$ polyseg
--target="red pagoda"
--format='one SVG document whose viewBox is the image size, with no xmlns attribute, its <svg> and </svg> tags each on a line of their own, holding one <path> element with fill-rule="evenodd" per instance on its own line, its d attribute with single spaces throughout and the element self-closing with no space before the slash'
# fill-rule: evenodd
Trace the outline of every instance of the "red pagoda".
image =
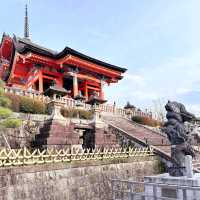
<svg viewBox="0 0 200 200">
<path fill-rule="evenodd" d="M 26 8 L 25 23 L 24 38 L 14 36 L 13 38 L 4 33 L 2 39 L 0 46 L 0 78 L 4 80 L 7 86 L 18 88 L 25 90 L 35 91 L 41 94 L 50 87 L 53 83 L 58 87 L 62 87 L 69 91 L 72 98 L 76 97 L 80 91 L 86 100 L 95 92 L 97 92 L 101 99 L 104 99 L 104 94 L 103 87 L 104 83 L 110 84 L 118 82 L 118 80 L 122 79 L 122 75 L 127 69 L 112 65 L 88 56 L 81 53 L 66 46 L 63 51 L 57 52 L 38 45 L 32 42 L 29 37 L 28 19 L 27 6 Z"/>
</svg>

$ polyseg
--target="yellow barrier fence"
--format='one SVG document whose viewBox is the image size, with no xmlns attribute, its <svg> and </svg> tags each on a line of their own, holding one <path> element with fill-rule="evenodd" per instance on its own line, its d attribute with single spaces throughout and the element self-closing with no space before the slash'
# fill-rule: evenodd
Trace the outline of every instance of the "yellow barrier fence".
<svg viewBox="0 0 200 200">
<path fill-rule="evenodd" d="M 0 167 L 9 166 L 14 166 L 29 165 L 49 163 L 68 162 L 76 161 L 99 160 L 111 159 L 124 158 L 131 158 L 152 156 L 154 155 L 153 150 L 154 149 L 148 148 L 131 148 L 127 150 L 119 148 L 117 149 L 104 149 L 103 151 L 100 149 L 95 149 L 91 151 L 88 150 L 86 151 L 79 149 L 63 149 L 59 150 L 55 149 L 47 149 L 43 150 L 37 149 L 33 150 L 29 150 L 26 148 L 22 148 L 24 149 L 1 149 L 0 152 Z"/>
</svg>

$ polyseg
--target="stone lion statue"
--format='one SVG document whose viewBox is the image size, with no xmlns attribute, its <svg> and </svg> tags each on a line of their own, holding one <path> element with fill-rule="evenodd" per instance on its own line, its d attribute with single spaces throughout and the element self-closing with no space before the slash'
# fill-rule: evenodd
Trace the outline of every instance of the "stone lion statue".
<svg viewBox="0 0 200 200">
<path fill-rule="evenodd" d="M 166 105 L 165 106 L 167 113 L 166 115 L 167 121 L 162 129 L 167 135 L 168 138 L 171 144 L 171 156 L 173 161 L 173 165 L 169 170 L 170 175 L 175 176 L 184 176 L 184 172 L 185 168 L 184 167 L 185 157 L 186 155 L 190 155 L 195 158 L 195 154 L 190 143 L 190 133 L 188 128 L 186 127 L 185 122 L 191 122 L 196 120 L 196 118 L 194 114 L 188 112 L 183 104 L 173 101 L 175 102 L 168 101 Z"/>
</svg>

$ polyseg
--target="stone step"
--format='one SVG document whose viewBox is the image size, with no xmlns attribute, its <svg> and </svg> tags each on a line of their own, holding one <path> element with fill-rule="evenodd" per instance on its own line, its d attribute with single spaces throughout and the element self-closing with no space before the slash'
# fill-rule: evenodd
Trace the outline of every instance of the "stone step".
<svg viewBox="0 0 200 200">
<path fill-rule="evenodd" d="M 112 117 L 113 118 L 106 117 L 106 120 L 112 124 L 120 128 L 131 135 L 132 135 L 137 138 L 144 141 L 144 142 L 148 141 L 148 143 L 153 145 L 154 144 L 159 145 L 160 143 L 160 146 L 165 145 L 170 145 L 167 138 L 164 136 L 147 129 L 141 126 L 139 126 L 135 124 L 131 123 L 127 120 L 120 117 L 116 118 Z M 109 120 L 110 118 L 110 122 Z"/>
<path fill-rule="evenodd" d="M 110 116 L 103 116 L 104 121 L 105 121 L 109 124 L 114 125 L 114 126 L 119 128 L 129 135 L 130 136 L 134 137 L 132 138 L 136 138 L 140 141 L 142 141 L 147 144 L 152 145 L 156 148 L 156 152 L 159 153 L 157 154 L 163 156 L 163 152 L 169 159 L 171 155 L 171 146 L 168 140 L 167 136 L 164 135 L 160 133 L 147 128 L 142 125 L 136 123 L 122 117 Z M 196 160 L 193 161 L 194 168 L 200 170 L 200 152 L 196 152 Z"/>
<path fill-rule="evenodd" d="M 167 137 L 149 129 L 143 126 L 121 117 L 116 117 L 112 116 L 111 118 L 109 115 L 109 117 L 102 118 L 112 125 L 118 127 L 129 135 L 134 137 L 146 144 L 155 146 L 155 147 L 163 153 L 164 153 L 169 157 L 171 153 L 171 147 Z"/>
</svg>

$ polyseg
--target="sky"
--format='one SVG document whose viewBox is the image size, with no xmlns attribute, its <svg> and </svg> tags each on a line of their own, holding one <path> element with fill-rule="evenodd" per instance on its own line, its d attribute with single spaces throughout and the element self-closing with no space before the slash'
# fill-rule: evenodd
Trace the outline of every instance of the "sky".
<svg viewBox="0 0 200 200">
<path fill-rule="evenodd" d="M 0 35 L 4 32 L 11 35 L 23 36 L 24 18 L 24 11 L 25 3 L 28 2 L 30 31 L 32 41 L 51 49 L 60 51 L 66 46 L 68 46 L 90 56 L 127 69 L 123 79 L 117 83 L 105 88 L 106 99 L 112 104 L 115 100 L 116 105 L 123 106 L 128 101 L 138 107 L 143 108 L 153 109 L 155 101 L 161 100 L 164 104 L 167 100 L 179 101 L 185 104 L 189 111 L 195 112 L 195 114 L 200 115 L 200 11 L 200 0 L 56 0 L 0 0 L 1 5 L 0 20 Z"/>
</svg>

